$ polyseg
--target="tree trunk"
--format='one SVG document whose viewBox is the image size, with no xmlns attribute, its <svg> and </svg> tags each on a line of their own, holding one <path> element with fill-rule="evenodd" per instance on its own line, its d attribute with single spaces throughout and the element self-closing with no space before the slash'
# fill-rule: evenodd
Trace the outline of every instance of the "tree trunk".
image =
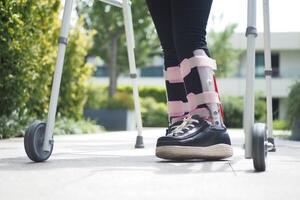
<svg viewBox="0 0 300 200">
<path fill-rule="evenodd" d="M 118 70 L 117 61 L 117 53 L 118 43 L 117 45 L 118 37 L 116 36 L 111 38 L 111 44 L 109 52 L 109 61 L 108 65 L 109 69 L 109 91 L 108 95 L 110 100 L 115 93 L 116 93 L 117 85 Z"/>
</svg>

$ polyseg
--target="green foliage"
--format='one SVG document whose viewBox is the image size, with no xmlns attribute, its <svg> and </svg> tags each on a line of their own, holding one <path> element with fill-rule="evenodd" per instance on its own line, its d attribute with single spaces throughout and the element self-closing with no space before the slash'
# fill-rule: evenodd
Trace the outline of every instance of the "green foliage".
<svg viewBox="0 0 300 200">
<path fill-rule="evenodd" d="M 85 105 L 86 108 L 98 109 L 102 108 L 115 109 L 128 109 L 133 110 L 134 106 L 132 94 L 129 93 L 124 91 L 119 91 L 113 95 L 114 96 L 110 99 L 108 98 L 108 94 L 107 87 L 103 87 L 99 85 L 90 85 L 88 88 L 87 97 L 87 101 Z"/>
<path fill-rule="evenodd" d="M 0 80 L 0 116 L 4 115 L 9 118 L 13 112 L 23 115 L 25 111 L 25 107 L 29 108 L 27 113 L 39 116 L 44 112 L 46 105 L 45 101 L 49 90 L 48 87 L 50 78 L 49 75 L 52 71 L 54 63 L 53 59 L 56 54 L 56 49 L 53 45 L 56 43 L 58 23 L 58 15 L 60 0 L 23 1 L 19 0 L 9 0 L 5 1 L 0 1 Z"/>
<path fill-rule="evenodd" d="M 141 97 L 153 97 L 155 100 L 156 101 L 160 103 L 165 103 L 167 102 L 166 97 L 166 92 L 165 87 L 151 86 L 142 86 L 144 87 L 139 87 L 139 93 Z"/>
<path fill-rule="evenodd" d="M 134 108 L 132 93 L 132 88 L 129 86 L 118 86 L 118 92 L 113 96 L 111 100 L 108 100 L 108 96 L 107 92 L 108 86 L 102 86 L 93 84 L 89 86 L 88 93 L 88 99 L 85 106 L 87 108 L 99 109 L 103 108 L 120 109 L 128 109 L 133 110 Z M 164 126 L 168 126 L 168 119 L 166 103 L 164 102 L 160 102 L 156 101 L 156 100 L 150 91 L 154 91 L 156 87 L 150 86 L 152 87 L 141 87 L 140 94 L 144 94 L 144 96 L 140 95 L 141 108 L 143 124 L 145 126 L 155 127 Z M 158 94 L 162 93 L 162 89 L 159 87 L 157 87 L 157 91 L 152 93 L 154 94 Z M 165 98 L 165 90 L 163 94 Z"/>
<path fill-rule="evenodd" d="M 104 128 L 98 125 L 93 121 L 89 120 L 77 120 L 66 118 L 58 118 L 56 121 L 55 126 L 54 133 L 58 135 L 73 134 L 79 134 L 96 133 L 103 132 L 104 130 Z"/>
<path fill-rule="evenodd" d="M 4 1 L 0 1 L 0 100 L 0 116 L 1 130 L 0 134 L 4 137 L 19 135 L 32 118 L 44 119 L 48 109 L 50 91 L 57 55 L 57 40 L 60 26 L 59 13 L 61 7 L 60 0 L 23 1 L 19 0 L 8 0 Z M 79 20 L 79 24 L 71 31 L 66 56 L 58 108 L 59 116 L 65 116 L 77 119 L 81 118 L 83 106 L 85 102 L 86 82 L 92 70 L 91 66 L 85 65 L 84 60 L 88 50 L 92 45 L 92 32 L 88 32 L 82 29 L 82 22 Z"/>
<path fill-rule="evenodd" d="M 292 127 L 292 139 L 299 140 L 300 140 L 300 81 L 297 81 L 291 88 L 290 92 L 287 99 L 287 118 L 289 127 Z"/>
<path fill-rule="evenodd" d="M 244 105 L 243 98 L 239 97 L 231 96 L 222 96 L 221 99 L 222 104 L 224 113 L 224 122 L 227 127 L 234 128 L 241 128 L 243 125 L 243 119 Z M 261 94 L 257 93 L 256 95 L 255 106 L 255 118 L 256 122 L 265 122 L 266 118 L 266 105 L 265 100 L 261 98 Z"/>
<path fill-rule="evenodd" d="M 276 130 L 286 130 L 290 129 L 288 127 L 288 123 L 284 120 L 274 120 L 273 123 L 273 129 Z"/>
<path fill-rule="evenodd" d="M 234 33 L 234 31 L 237 26 L 237 24 L 228 24 L 223 31 L 219 32 L 213 31 L 215 30 L 210 30 L 210 31 L 208 35 L 208 39 L 209 49 L 212 57 L 216 60 L 218 68 L 217 72 L 216 70 L 216 75 L 219 77 L 225 77 L 231 75 L 235 72 L 235 68 L 239 59 L 238 58 L 241 54 L 242 51 L 238 49 L 235 49 L 230 42 L 230 38 Z"/>
<path fill-rule="evenodd" d="M 165 98 L 166 98 L 166 92 L 163 87 L 151 86 L 144 86 L 139 88 L 139 93 L 141 101 L 143 124 L 145 126 L 167 126 L 168 117 L 167 116 L 167 110 Z M 223 106 L 224 112 L 224 120 L 227 127 L 234 128 L 241 128 L 243 124 L 243 113 L 244 109 L 243 104 L 243 97 L 228 96 L 226 95 L 221 97 L 221 101 Z M 87 108 L 92 108 L 96 109 L 103 108 L 108 108 L 109 106 L 107 95 L 108 86 L 106 85 L 90 84 L 88 91 L 88 99 L 85 106 Z M 117 89 L 116 97 L 113 97 L 113 106 L 110 106 L 110 108 L 117 108 L 134 109 L 133 101 L 132 96 L 132 87 L 128 85 L 120 85 Z M 266 104 L 260 93 L 256 94 L 255 120 L 259 122 L 265 122 L 266 118 Z M 117 98 L 118 96 L 122 96 L 122 98 Z"/>
<path fill-rule="evenodd" d="M 123 16 L 122 9 L 114 7 L 100 1 L 94 1 L 91 6 L 90 1 L 77 1 L 77 8 L 80 13 L 85 16 L 86 26 L 89 29 L 93 29 L 97 31 L 94 37 L 94 45 L 90 52 L 90 55 L 99 56 L 104 60 L 105 64 L 109 67 L 110 85 L 109 93 L 110 95 L 115 93 L 117 77 L 120 72 L 128 72 L 128 63 L 127 48 L 125 36 Z M 137 66 L 142 66 L 149 62 L 151 55 L 156 55 L 160 53 L 160 47 L 151 17 L 150 16 L 145 2 L 138 0 L 132 0 L 132 13 L 134 33 L 135 43 L 135 51 L 136 55 L 135 57 Z"/>
<path fill-rule="evenodd" d="M 82 118 L 83 108 L 86 100 L 87 88 L 87 82 L 89 79 L 94 68 L 90 65 L 85 63 L 85 58 L 89 49 L 92 45 L 92 38 L 94 33 L 81 28 L 82 26 L 82 20 L 80 19 L 76 27 L 70 31 L 69 36 L 69 41 L 65 59 L 62 77 L 60 96 L 58 106 L 58 111 L 60 115 L 65 117 L 72 118 L 77 120 Z"/>
<path fill-rule="evenodd" d="M 108 87 L 107 85 L 91 84 L 89 86 L 87 97 L 86 107 L 93 108 L 98 108 L 105 105 L 102 104 L 103 98 L 106 98 L 107 94 Z M 150 97 L 154 98 L 156 102 L 162 103 L 166 103 L 166 94 L 165 87 L 151 86 L 139 86 L 139 96 L 142 97 Z M 132 94 L 132 86 L 130 85 L 119 85 L 117 88 L 117 93 L 125 93 L 130 95 L 131 98 Z"/>
<path fill-rule="evenodd" d="M 224 113 L 224 122 L 227 127 L 234 128 L 241 128 L 243 124 L 243 99 L 239 97 L 229 96 L 222 96 L 221 99 L 222 104 Z"/>
<path fill-rule="evenodd" d="M 120 67 L 122 72 L 128 70 L 128 61 L 123 16 L 122 10 L 118 8 L 99 1 L 94 1 L 92 5 L 86 1 L 78 1 L 78 6 L 77 8 L 80 14 L 85 16 L 86 23 L 86 27 L 96 30 L 97 32 L 94 37 L 94 44 L 95 44 L 91 50 L 91 55 L 100 56 L 107 63 L 109 63 L 109 57 L 112 41 L 114 37 L 118 38 L 117 62 Z M 139 66 L 146 64 L 150 59 L 149 55 L 157 55 L 160 51 L 160 47 L 154 27 L 145 2 L 138 0 L 132 0 L 132 13 L 135 42 L 136 64 Z"/>
<path fill-rule="evenodd" d="M 160 103 L 156 102 L 154 98 L 150 97 L 144 97 L 146 98 L 141 98 L 141 110 L 142 114 L 143 126 L 150 127 L 167 127 L 168 125 L 168 120 L 167 107 L 165 103 Z"/>
<path fill-rule="evenodd" d="M 14 112 L 8 117 L 4 115 L 0 116 L 0 139 L 4 139 L 6 138 L 20 136 L 24 135 L 24 132 L 29 121 L 33 121 L 32 119 L 28 117 L 29 116 L 25 114 L 21 115 L 19 113 L 15 112 Z"/>
</svg>

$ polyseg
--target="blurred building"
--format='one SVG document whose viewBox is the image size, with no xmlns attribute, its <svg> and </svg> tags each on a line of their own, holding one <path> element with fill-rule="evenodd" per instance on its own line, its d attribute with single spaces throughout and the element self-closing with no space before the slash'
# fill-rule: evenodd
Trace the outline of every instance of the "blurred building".
<svg viewBox="0 0 300 200">
<path fill-rule="evenodd" d="M 286 109 L 285 102 L 290 90 L 290 86 L 298 79 L 300 79 L 300 32 L 285 32 L 281 33 L 271 33 L 272 63 L 273 74 L 272 85 L 274 119 L 282 119 L 285 117 Z M 219 78 L 217 79 L 219 90 L 221 95 L 225 95 L 244 96 L 245 92 L 245 80 L 246 52 L 244 51 L 239 61 L 237 72 L 233 77 Z M 140 85 L 148 85 L 165 86 L 163 75 L 163 58 L 155 58 L 152 66 L 141 68 L 138 69 L 139 78 L 138 79 Z M 256 77 L 255 88 L 262 93 L 263 97 L 265 96 L 264 64 L 263 41 L 263 35 L 259 32 L 256 42 Z M 233 46 L 246 51 L 246 40 L 244 33 L 235 33 L 231 39 Z M 100 83 L 108 83 L 107 68 L 99 67 L 98 68 L 92 81 Z M 118 84 L 131 84 L 130 78 L 126 75 L 121 75 L 118 80 Z"/>
</svg>

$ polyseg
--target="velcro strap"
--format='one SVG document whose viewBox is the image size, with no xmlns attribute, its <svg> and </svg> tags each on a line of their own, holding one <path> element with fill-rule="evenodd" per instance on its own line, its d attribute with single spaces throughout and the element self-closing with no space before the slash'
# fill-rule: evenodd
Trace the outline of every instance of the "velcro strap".
<svg viewBox="0 0 300 200">
<path fill-rule="evenodd" d="M 182 76 L 183 77 L 184 77 L 189 74 L 192 68 L 197 67 L 209 67 L 213 69 L 211 70 L 215 70 L 217 69 L 217 65 L 215 60 L 206 56 L 200 56 L 196 55 L 198 56 L 194 56 L 188 59 L 185 59 L 181 62 L 180 67 L 181 72 Z"/>
<path fill-rule="evenodd" d="M 168 101 L 167 103 L 169 115 L 172 116 L 179 116 L 183 115 L 187 112 L 189 112 L 189 104 L 181 101 Z"/>
<path fill-rule="evenodd" d="M 197 107 L 198 105 L 214 103 L 220 104 L 220 102 L 218 94 L 214 91 L 208 91 L 199 94 L 189 93 L 187 96 L 188 101 L 191 109 L 193 109 Z"/>
<path fill-rule="evenodd" d="M 171 83 L 178 83 L 183 82 L 183 78 L 182 78 L 179 66 L 175 66 L 173 67 L 168 67 L 167 70 L 164 70 L 164 74 L 165 80 L 169 81 Z"/>
</svg>

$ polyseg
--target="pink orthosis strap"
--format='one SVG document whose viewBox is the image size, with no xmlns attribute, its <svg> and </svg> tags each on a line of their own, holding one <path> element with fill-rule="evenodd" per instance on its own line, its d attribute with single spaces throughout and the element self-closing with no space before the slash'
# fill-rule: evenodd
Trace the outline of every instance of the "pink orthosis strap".
<svg viewBox="0 0 300 200">
<path fill-rule="evenodd" d="M 182 78 L 179 66 L 171 66 L 173 67 L 168 67 L 165 71 L 164 69 L 164 74 L 165 80 L 169 81 L 171 83 L 178 83 L 183 82 L 183 78 Z"/>
<path fill-rule="evenodd" d="M 169 113 L 168 114 L 173 117 L 180 116 L 184 115 L 186 112 L 189 112 L 189 105 L 186 101 L 186 103 L 181 101 L 168 101 L 167 104 Z"/>
<path fill-rule="evenodd" d="M 190 110 L 191 110 L 195 109 L 198 105 L 214 103 L 220 104 L 220 102 L 219 97 L 217 92 L 213 91 L 208 91 L 206 92 L 200 93 L 198 94 L 190 93 L 187 95 L 188 103 L 189 101 Z"/>
<path fill-rule="evenodd" d="M 211 70 L 215 70 L 217 69 L 217 65 L 215 60 L 206 56 L 197 56 L 199 55 L 188 58 L 187 58 L 182 61 L 180 65 L 180 69 L 182 77 L 183 77 L 187 76 L 190 72 L 192 68 L 197 67 L 209 67 L 213 69 Z"/>
</svg>

